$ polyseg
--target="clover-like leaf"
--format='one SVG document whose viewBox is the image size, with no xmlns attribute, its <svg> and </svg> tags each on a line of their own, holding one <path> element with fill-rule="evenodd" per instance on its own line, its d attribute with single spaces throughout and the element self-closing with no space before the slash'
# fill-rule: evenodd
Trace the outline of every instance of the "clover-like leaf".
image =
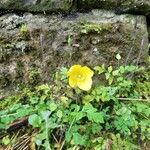
<svg viewBox="0 0 150 150">
<path fill-rule="evenodd" d="M 41 117 L 36 114 L 32 114 L 34 115 L 29 116 L 28 122 L 30 122 L 28 123 L 34 127 L 40 127 L 42 121 Z"/>
</svg>

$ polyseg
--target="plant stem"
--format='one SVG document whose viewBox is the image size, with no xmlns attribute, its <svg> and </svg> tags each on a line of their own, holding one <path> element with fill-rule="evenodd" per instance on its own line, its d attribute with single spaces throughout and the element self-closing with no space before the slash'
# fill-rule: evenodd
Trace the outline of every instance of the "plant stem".
<svg viewBox="0 0 150 150">
<path fill-rule="evenodd" d="M 139 101 L 144 102 L 150 103 L 150 99 L 140 99 L 128 98 L 118 98 L 119 100 L 130 101 L 138 101 L 141 102 Z"/>
<path fill-rule="evenodd" d="M 50 143 L 49 144 L 49 139 L 48 126 L 48 120 L 46 118 L 45 122 L 46 120 L 46 138 L 48 145 L 48 150 L 51 150 Z"/>
</svg>

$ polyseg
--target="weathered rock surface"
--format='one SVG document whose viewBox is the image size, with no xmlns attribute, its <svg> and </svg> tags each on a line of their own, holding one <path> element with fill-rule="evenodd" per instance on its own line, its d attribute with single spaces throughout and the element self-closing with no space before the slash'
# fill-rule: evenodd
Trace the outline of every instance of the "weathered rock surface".
<svg viewBox="0 0 150 150">
<path fill-rule="evenodd" d="M 99 9 L 114 10 L 119 13 L 123 13 L 127 12 L 132 13 L 142 14 L 146 15 L 150 15 L 150 0 L 1 0 L 0 3 L 0 9 L 9 10 L 17 10 L 35 12 L 44 12 L 42 11 L 51 12 L 56 12 L 60 11 L 63 12 L 67 12 L 71 10 L 73 8 L 86 10 L 89 9 Z"/>
<path fill-rule="evenodd" d="M 0 0 L 0 9 L 11 10 L 19 10 L 24 11 L 41 12 L 45 11 L 49 12 L 53 12 L 62 11 L 66 12 L 69 11 L 72 5 L 73 0 Z"/>
<path fill-rule="evenodd" d="M 150 40 L 150 24 L 148 27 L 148 36 Z"/>
<path fill-rule="evenodd" d="M 0 17 L 0 90 L 1 96 L 7 94 L 6 91 L 9 92 L 15 90 L 20 86 L 25 84 L 30 85 L 39 84 L 43 82 L 50 82 L 52 78 L 52 74 L 61 66 L 69 66 L 73 64 L 82 64 L 90 66 L 100 65 L 104 63 L 107 65 L 114 65 L 118 63 L 115 57 L 118 52 L 122 57 L 119 64 L 139 64 L 143 63 L 148 52 L 148 35 L 146 25 L 146 20 L 144 16 L 120 15 L 116 15 L 113 13 L 105 11 L 96 11 L 96 10 L 85 14 L 78 13 L 64 18 L 60 15 L 53 15 L 49 16 L 41 15 L 34 15 L 27 13 L 22 16 L 20 16 L 13 14 L 8 14 Z"/>
<path fill-rule="evenodd" d="M 109 10 L 111 9 L 115 11 L 115 12 L 122 13 L 128 12 L 131 13 L 135 13 L 139 14 L 150 15 L 150 0 L 79 0 L 79 4 L 77 5 L 81 8 L 79 9 L 104 9 Z"/>
</svg>

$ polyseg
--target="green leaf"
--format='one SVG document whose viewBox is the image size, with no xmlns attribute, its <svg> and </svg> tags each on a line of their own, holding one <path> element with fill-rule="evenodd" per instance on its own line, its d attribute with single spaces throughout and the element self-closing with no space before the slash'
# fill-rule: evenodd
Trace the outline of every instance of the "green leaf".
<svg viewBox="0 0 150 150">
<path fill-rule="evenodd" d="M 35 143 L 39 146 L 43 145 L 42 144 L 42 140 L 38 139 L 34 141 L 36 142 Z"/>
<path fill-rule="evenodd" d="M 57 106 L 54 102 L 50 104 L 50 109 L 52 112 L 56 110 L 57 108 Z"/>
<path fill-rule="evenodd" d="M 60 70 L 60 80 L 65 80 L 67 78 L 67 74 L 68 70 L 66 67 L 62 67 Z M 70 42 L 70 44 L 71 44 L 71 43 Z"/>
<path fill-rule="evenodd" d="M 112 76 L 108 79 L 109 85 L 111 85 L 114 79 L 114 77 Z"/>
<path fill-rule="evenodd" d="M 8 145 L 11 141 L 9 137 L 10 136 L 7 136 L 3 138 L 2 141 L 2 142 L 4 145 Z"/>
<path fill-rule="evenodd" d="M 34 127 L 40 127 L 42 121 L 40 117 L 41 116 L 36 115 L 38 114 L 34 114 L 30 116 L 29 117 L 28 122 L 30 122 L 28 123 Z"/>
<path fill-rule="evenodd" d="M 125 71 L 125 67 L 121 66 L 120 67 L 119 69 L 121 74 L 123 74 Z"/>
<path fill-rule="evenodd" d="M 31 96 L 30 98 L 31 104 L 37 104 L 39 99 L 39 97 L 37 96 Z"/>
<path fill-rule="evenodd" d="M 119 70 L 116 70 L 112 72 L 113 77 L 114 76 L 118 76 L 119 74 Z"/>
<path fill-rule="evenodd" d="M 41 85 L 37 87 L 36 86 L 37 91 L 47 91 L 45 92 L 50 91 L 50 88 L 48 84 L 44 84 L 42 85 Z"/>
<path fill-rule="evenodd" d="M 7 124 L 6 125 L 14 121 L 15 119 L 15 117 L 13 116 L 9 116 L 8 114 L 8 116 L 1 118 L 0 122 L 1 120 L 1 123 Z"/>
<path fill-rule="evenodd" d="M 91 121 L 98 123 L 104 123 L 104 117 L 102 112 L 95 112 L 98 110 L 91 105 L 92 104 L 88 104 L 84 106 L 82 110 L 82 112 L 86 112 L 87 114 L 88 119 Z"/>
<path fill-rule="evenodd" d="M 60 98 L 61 102 L 63 103 L 65 107 L 68 107 L 69 105 L 69 101 L 68 97 L 63 96 L 61 97 Z"/>
<path fill-rule="evenodd" d="M 147 105 L 139 103 L 135 104 L 135 105 L 137 109 L 137 112 L 141 113 L 142 112 L 146 110 L 148 108 Z"/>
<path fill-rule="evenodd" d="M 94 115 L 93 120 L 97 123 L 104 123 L 104 116 L 102 112 L 96 112 Z"/>
<path fill-rule="evenodd" d="M 79 111 L 81 112 L 77 112 L 76 117 L 76 119 L 77 121 L 81 119 L 86 116 L 83 112 Z"/>
<path fill-rule="evenodd" d="M 68 41 L 68 46 L 71 46 L 73 41 L 70 34 L 69 36 L 68 34 L 68 38 L 67 43 Z"/>
<path fill-rule="evenodd" d="M 21 108 L 17 110 L 18 117 L 22 117 L 28 115 L 33 111 L 32 108 L 24 106 L 24 109 Z"/>
<path fill-rule="evenodd" d="M 126 115 L 124 114 L 130 115 L 131 113 L 131 112 L 127 107 L 123 107 L 117 111 L 116 114 L 119 115 Z"/>
<path fill-rule="evenodd" d="M 92 127 L 91 127 L 93 135 L 94 134 L 99 133 L 100 132 L 102 128 L 99 124 L 93 123 L 92 122 Z"/>
<path fill-rule="evenodd" d="M 41 140 L 42 141 L 46 139 L 46 131 L 45 130 L 43 132 L 41 132 L 39 134 L 36 135 L 36 140 L 38 139 L 38 140 Z M 44 128 L 45 129 L 45 128 Z"/>
<path fill-rule="evenodd" d="M 90 95 L 86 95 L 85 97 L 84 95 L 83 102 L 85 104 L 87 104 L 94 100 L 94 97 Z"/>
<path fill-rule="evenodd" d="M 1 122 L 0 120 L 0 131 L 2 128 L 2 130 L 6 128 L 6 125 L 2 123 Z"/>
<path fill-rule="evenodd" d="M 72 134 L 69 132 L 71 131 L 67 131 L 65 135 L 65 139 L 68 143 L 71 139 L 72 137 Z"/>
<path fill-rule="evenodd" d="M 86 139 L 85 136 L 83 136 L 78 133 L 73 133 L 73 140 L 76 146 L 77 145 L 83 145 L 83 147 L 86 143 Z"/>
<path fill-rule="evenodd" d="M 113 69 L 113 67 L 111 66 L 108 67 L 108 72 L 111 73 Z"/>
<path fill-rule="evenodd" d="M 102 112 L 91 112 L 87 114 L 88 119 L 96 123 L 104 123 L 104 117 Z"/>
<path fill-rule="evenodd" d="M 147 108 L 145 112 L 145 114 L 148 118 L 150 115 L 150 108 Z"/>
<path fill-rule="evenodd" d="M 57 112 L 57 116 L 60 118 L 62 118 L 63 114 L 61 110 L 58 110 Z"/>
<path fill-rule="evenodd" d="M 99 72 L 98 73 L 98 74 L 102 74 L 105 70 L 103 67 L 98 66 L 94 67 L 94 70 Z"/>
<path fill-rule="evenodd" d="M 92 112 L 96 112 L 98 110 L 95 108 L 89 103 L 90 104 L 86 104 L 83 108 L 82 111 L 85 112 L 89 113 Z"/>
<path fill-rule="evenodd" d="M 42 110 L 41 115 L 44 120 L 47 120 L 49 117 L 51 113 L 50 111 L 43 111 Z"/>
<path fill-rule="evenodd" d="M 129 65 L 130 66 L 125 66 L 125 71 L 128 72 L 133 72 L 137 70 L 139 68 L 137 66 Z"/>
<path fill-rule="evenodd" d="M 70 130 L 67 131 L 65 135 L 65 139 L 68 143 L 70 141 L 73 135 L 73 133 L 77 133 L 77 131 L 78 131 L 80 127 L 77 125 L 75 125 L 71 127 Z"/>
<path fill-rule="evenodd" d="M 109 73 L 105 73 L 106 80 L 108 80 L 110 78 L 111 74 Z"/>
<path fill-rule="evenodd" d="M 117 80 L 119 82 L 121 82 L 125 79 L 122 77 L 118 77 Z"/>
</svg>

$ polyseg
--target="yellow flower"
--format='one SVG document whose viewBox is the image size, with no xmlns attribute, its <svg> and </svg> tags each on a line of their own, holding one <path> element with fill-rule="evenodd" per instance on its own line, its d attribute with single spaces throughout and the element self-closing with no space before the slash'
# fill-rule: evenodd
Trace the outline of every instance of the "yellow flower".
<svg viewBox="0 0 150 150">
<path fill-rule="evenodd" d="M 91 69 L 86 66 L 83 66 L 83 67 L 80 65 L 76 65 L 72 66 L 69 70 L 67 74 L 68 74 L 69 78 L 69 85 L 73 88 L 78 87 L 83 90 L 87 91 L 91 89 L 92 83 L 92 77 L 94 73 Z"/>
</svg>

